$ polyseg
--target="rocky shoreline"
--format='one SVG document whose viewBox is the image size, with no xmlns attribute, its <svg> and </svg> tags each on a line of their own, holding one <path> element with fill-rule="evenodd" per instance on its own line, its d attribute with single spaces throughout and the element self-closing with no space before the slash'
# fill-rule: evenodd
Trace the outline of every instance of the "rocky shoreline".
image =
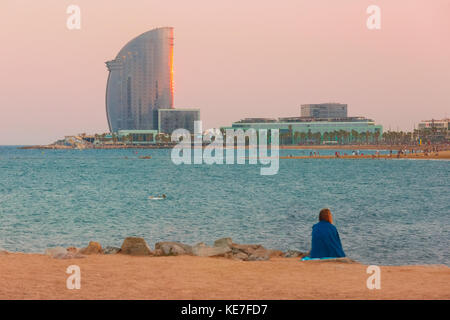
<svg viewBox="0 0 450 320">
<path fill-rule="evenodd" d="M 247 261 L 263 261 L 268 260 L 273 257 L 297 258 L 301 258 L 309 254 L 296 250 L 289 250 L 285 252 L 279 250 L 267 249 L 263 246 L 259 244 L 242 244 L 234 243 L 231 238 L 222 238 L 215 241 L 213 247 L 201 242 L 192 246 L 178 242 L 169 241 L 156 243 L 153 251 L 142 237 L 127 237 L 123 242 L 120 248 L 110 246 L 102 247 L 99 242 L 91 241 L 87 246 L 82 248 L 72 247 L 55 247 L 46 249 L 45 254 L 56 259 L 74 259 L 83 258 L 87 255 L 98 254 L 123 254 L 135 256 L 173 256 L 186 255 L 204 257 L 222 257 L 234 260 Z"/>
<path fill-rule="evenodd" d="M 266 261 L 272 258 L 302 258 L 308 256 L 309 252 L 304 252 L 297 250 L 288 250 L 284 252 L 280 250 L 266 248 L 262 245 L 258 244 L 242 244 L 234 243 L 231 238 L 222 238 L 215 241 L 213 246 L 209 246 L 203 242 L 199 242 L 193 246 L 174 241 L 157 242 L 153 251 L 143 237 L 126 237 L 120 247 L 108 246 L 102 247 L 100 243 L 95 241 L 90 241 L 86 247 L 78 248 L 73 246 L 69 247 L 50 247 L 45 250 L 44 255 L 48 256 L 54 259 L 80 259 L 85 258 L 90 255 L 124 255 L 146 257 L 190 256 L 205 257 L 220 257 L 237 261 Z M 355 261 L 347 257 L 343 258 L 327 259 L 326 262 L 335 262 L 358 263 Z M 7 255 L 11 253 L 0 248 L 0 255 Z M 317 260 L 307 260 L 310 261 L 319 261 Z"/>
<path fill-rule="evenodd" d="M 0 252 L 0 299 L 105 299 L 109 300 L 136 299 L 178 300 L 245 299 L 249 300 L 300 299 L 450 299 L 449 284 L 450 268 L 443 265 L 424 265 L 380 266 L 382 283 L 381 290 L 369 290 L 366 285 L 368 278 L 367 265 L 355 262 L 347 258 L 301 261 L 300 256 L 305 255 L 299 251 L 285 252 L 267 249 L 259 245 L 237 244 L 226 238 L 220 239 L 210 246 L 201 243 L 191 246 L 176 242 L 160 242 L 150 249 L 143 238 L 126 238 L 121 247 L 102 247 L 99 243 L 91 242 L 84 248 L 50 248 L 46 250 L 47 255 L 36 253 Z M 68 290 L 66 283 L 70 276 L 69 267 L 75 265 L 81 269 L 81 290 Z"/>
</svg>

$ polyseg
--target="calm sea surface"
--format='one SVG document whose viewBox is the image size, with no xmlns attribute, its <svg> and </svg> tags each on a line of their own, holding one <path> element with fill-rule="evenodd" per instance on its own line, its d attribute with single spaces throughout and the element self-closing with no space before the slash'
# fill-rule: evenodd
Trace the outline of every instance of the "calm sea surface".
<svg viewBox="0 0 450 320">
<path fill-rule="evenodd" d="M 84 246 L 93 239 L 104 245 L 120 246 L 126 236 L 143 236 L 152 248 L 157 241 L 179 241 L 192 244 L 202 241 L 211 244 L 216 238 L 229 237 L 240 243 L 259 243 L 269 248 L 309 250 L 311 230 L 321 208 L 330 207 L 346 253 L 349 257 L 368 264 L 450 264 L 450 161 L 414 160 L 352 160 L 334 159 L 280 160 L 279 174 L 264 177 L 259 174 L 261 165 L 175 165 L 171 162 L 169 150 L 20 150 L 15 147 L 0 147 L 0 246 L 9 251 L 40 252 L 51 246 Z M 310 150 L 280 150 L 281 155 L 309 155 Z M 148 200 L 149 195 L 157 196 L 164 193 L 169 197 L 165 200 Z M 152 155 L 152 160 L 137 159 L 141 155 Z M 319 150 L 320 154 L 334 154 L 334 150 Z"/>
</svg>

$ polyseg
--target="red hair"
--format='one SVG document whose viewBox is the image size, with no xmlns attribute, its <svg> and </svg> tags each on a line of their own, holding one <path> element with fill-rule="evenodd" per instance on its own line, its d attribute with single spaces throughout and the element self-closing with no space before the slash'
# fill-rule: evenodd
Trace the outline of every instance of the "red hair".
<svg viewBox="0 0 450 320">
<path fill-rule="evenodd" d="M 330 223 L 332 223 L 332 216 L 331 211 L 327 208 L 325 208 L 321 210 L 319 214 L 319 221 L 326 221 Z"/>
</svg>

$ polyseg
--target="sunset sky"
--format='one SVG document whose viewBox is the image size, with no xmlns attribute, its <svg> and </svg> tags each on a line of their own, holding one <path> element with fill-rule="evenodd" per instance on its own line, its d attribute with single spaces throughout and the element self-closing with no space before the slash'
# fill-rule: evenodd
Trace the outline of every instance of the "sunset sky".
<svg viewBox="0 0 450 320">
<path fill-rule="evenodd" d="M 157 26 L 174 26 L 174 61 L 175 107 L 200 107 L 203 129 L 227 125 L 244 117 L 266 117 L 299 116 L 301 104 L 328 102 L 347 103 L 350 116 L 367 116 L 388 129 L 411 130 L 420 120 L 450 117 L 450 0 L 279 0 L 275 1 L 255 0 L 127 0 L 0 0 L 1 75 L 0 80 L 0 145 L 47 144 L 68 135 L 79 133 L 99 133 L 108 131 L 105 108 L 105 92 L 108 73 L 104 62 L 112 59 L 129 40 Z M 381 7 L 381 30 L 367 30 L 367 7 L 373 3 Z M 71 3 L 81 7 L 81 30 L 68 30 L 66 9 Z"/>
</svg>

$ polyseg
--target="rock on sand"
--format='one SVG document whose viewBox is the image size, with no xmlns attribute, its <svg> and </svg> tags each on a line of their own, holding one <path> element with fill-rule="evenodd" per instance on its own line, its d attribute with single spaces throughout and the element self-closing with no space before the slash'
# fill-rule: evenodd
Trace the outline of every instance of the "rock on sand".
<svg viewBox="0 0 450 320">
<path fill-rule="evenodd" d="M 218 256 L 222 256 L 230 252 L 231 252 L 231 248 L 227 246 L 223 246 L 219 247 L 217 246 L 213 247 L 207 246 L 204 242 L 203 244 L 202 242 L 197 244 L 192 247 L 192 251 L 193 255 L 197 256 L 206 257 Z"/>
<path fill-rule="evenodd" d="M 127 237 L 124 241 L 121 247 L 120 253 L 131 255 L 143 256 L 148 255 L 152 255 L 153 253 L 143 238 L 139 237 Z"/>
<path fill-rule="evenodd" d="M 158 255 L 166 256 L 177 255 L 187 255 L 185 254 L 191 255 L 192 253 L 192 247 L 188 245 L 178 242 L 159 242 L 155 244 L 155 254 Z"/>
<path fill-rule="evenodd" d="M 80 252 L 82 254 L 102 254 L 103 252 L 101 245 L 98 242 L 90 241 L 87 247 L 80 249 L 79 253 Z"/>
<path fill-rule="evenodd" d="M 269 260 L 271 256 L 278 256 L 282 254 L 281 251 L 273 250 L 268 250 L 261 245 L 255 244 L 239 244 L 233 243 L 232 238 L 223 238 L 215 241 L 214 246 L 215 248 L 220 249 L 225 253 L 224 257 L 230 258 L 234 260 L 255 261 Z"/>
<path fill-rule="evenodd" d="M 48 248 L 45 250 L 45 254 L 55 259 L 70 259 L 83 258 L 85 257 L 81 254 L 77 252 L 69 251 L 65 248 L 61 247 L 55 247 L 53 248 Z"/>
<path fill-rule="evenodd" d="M 103 249 L 103 253 L 106 254 L 115 254 L 119 253 L 121 249 L 117 247 L 108 246 L 104 248 Z"/>
</svg>

